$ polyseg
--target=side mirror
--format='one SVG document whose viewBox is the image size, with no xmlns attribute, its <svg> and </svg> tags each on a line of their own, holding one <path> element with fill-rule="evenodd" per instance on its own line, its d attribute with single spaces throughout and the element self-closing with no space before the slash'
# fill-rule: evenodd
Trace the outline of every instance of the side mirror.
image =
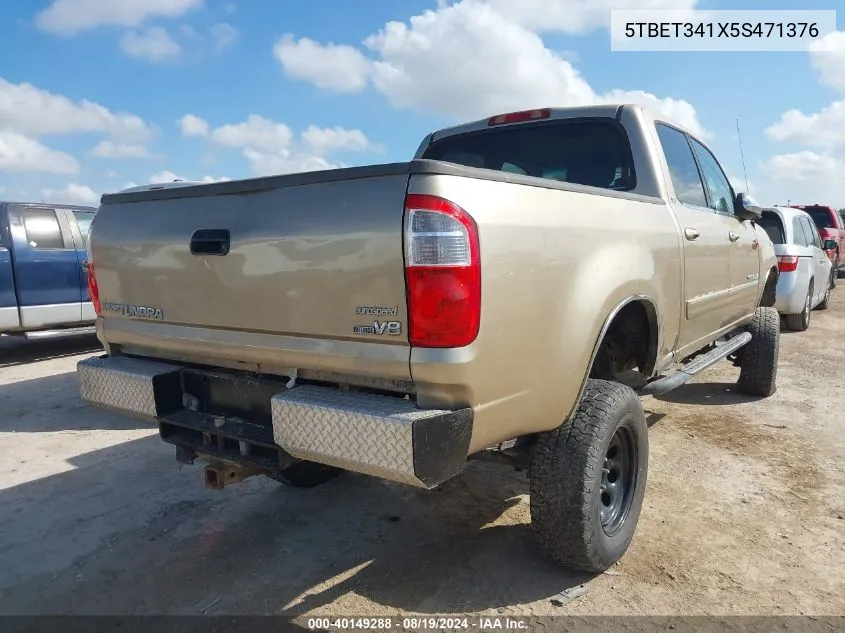
<svg viewBox="0 0 845 633">
<path fill-rule="evenodd" d="M 825 239 L 823 245 L 823 250 L 827 251 L 830 250 L 835 250 L 837 247 L 837 243 L 835 240 L 829 239 Z"/>
<path fill-rule="evenodd" d="M 734 211 L 736 216 L 742 220 L 759 220 L 762 216 L 762 208 L 751 196 L 745 193 L 737 193 L 734 203 Z"/>
</svg>

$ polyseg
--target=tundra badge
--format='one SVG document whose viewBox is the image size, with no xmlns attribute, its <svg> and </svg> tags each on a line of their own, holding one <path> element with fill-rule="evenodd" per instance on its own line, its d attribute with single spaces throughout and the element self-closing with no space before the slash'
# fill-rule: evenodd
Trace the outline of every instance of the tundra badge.
<svg viewBox="0 0 845 633">
<path fill-rule="evenodd" d="M 159 320 L 163 320 L 163 312 L 160 308 L 148 306 L 144 306 L 110 303 L 103 303 L 102 308 L 104 312 L 111 312 L 119 314 L 123 316 L 132 317 L 136 317 Z"/>
</svg>

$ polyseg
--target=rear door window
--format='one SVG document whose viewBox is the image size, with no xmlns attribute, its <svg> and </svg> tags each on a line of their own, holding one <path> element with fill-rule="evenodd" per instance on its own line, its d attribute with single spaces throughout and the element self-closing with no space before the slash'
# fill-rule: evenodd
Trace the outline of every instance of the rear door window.
<svg viewBox="0 0 845 633">
<path fill-rule="evenodd" d="M 767 233 L 773 244 L 785 244 L 785 238 L 783 224 L 778 214 L 770 211 L 763 211 L 762 216 L 756 223 Z"/>
<path fill-rule="evenodd" d="M 679 201 L 683 203 L 705 208 L 707 207 L 707 201 L 701 177 L 691 148 L 685 134 L 671 127 L 657 123 L 656 127 L 658 135 L 669 170 L 675 194 Z"/>
<path fill-rule="evenodd" d="M 451 136 L 434 142 L 424 153 L 422 158 L 450 162 L 462 165 L 622 191 L 635 188 L 635 176 L 627 138 L 616 122 L 573 119 L 535 124 L 523 124 Z"/>
<path fill-rule="evenodd" d="M 793 244 L 805 247 L 809 245 L 805 232 L 799 217 L 795 217 L 792 221 Z"/>
<path fill-rule="evenodd" d="M 822 245 L 818 231 L 809 218 L 805 217 L 800 217 L 808 245 L 813 245 L 821 249 Z"/>
<path fill-rule="evenodd" d="M 23 208 L 21 212 L 27 242 L 31 248 L 40 250 L 59 249 L 67 248 L 55 210 L 44 208 Z"/>
</svg>

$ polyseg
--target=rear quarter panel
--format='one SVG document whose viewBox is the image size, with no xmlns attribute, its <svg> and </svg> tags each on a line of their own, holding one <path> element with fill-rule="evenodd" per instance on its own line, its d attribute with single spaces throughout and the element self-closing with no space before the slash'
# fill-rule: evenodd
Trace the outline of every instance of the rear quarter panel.
<svg viewBox="0 0 845 633">
<path fill-rule="evenodd" d="M 479 224 L 482 273 L 482 314 L 478 339 L 468 347 L 449 350 L 411 349 L 411 371 L 421 407 L 472 406 L 476 415 L 470 452 L 522 434 L 555 428 L 570 412 L 580 394 L 601 329 L 616 307 L 633 297 L 642 297 L 654 304 L 659 324 L 657 359 L 669 356 L 676 342 L 681 301 L 680 239 L 673 214 L 665 204 L 543 187 L 445 176 L 414 176 L 408 191 L 443 196 L 464 208 Z"/>
</svg>

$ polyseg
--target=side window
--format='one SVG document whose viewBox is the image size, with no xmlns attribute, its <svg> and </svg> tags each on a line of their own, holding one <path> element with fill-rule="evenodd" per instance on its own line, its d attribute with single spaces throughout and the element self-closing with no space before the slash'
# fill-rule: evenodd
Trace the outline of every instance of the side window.
<svg viewBox="0 0 845 633">
<path fill-rule="evenodd" d="M 707 203 L 701 177 L 692 152 L 686 137 L 682 132 L 662 124 L 657 124 L 656 127 L 658 135 L 669 169 L 672 182 L 677 198 L 684 203 L 702 207 L 706 207 Z"/>
<path fill-rule="evenodd" d="M 66 248 L 61 230 L 55 211 L 51 209 L 35 208 L 23 208 L 21 213 L 27 241 L 30 247 L 40 250 L 53 249 L 62 249 Z"/>
<path fill-rule="evenodd" d="M 74 210 L 73 215 L 82 236 L 84 249 L 88 247 L 88 237 L 91 223 L 94 217 L 94 212 L 89 212 Z"/>
<path fill-rule="evenodd" d="M 794 217 L 792 222 L 793 242 L 795 245 L 802 246 L 809 246 L 809 245 L 800 217 Z"/>
<path fill-rule="evenodd" d="M 711 152 L 700 143 L 693 138 L 693 144 L 701 166 L 705 183 L 709 191 L 711 202 L 710 206 L 715 210 L 722 213 L 734 214 L 734 194 L 729 182 L 718 162 Z"/>
<path fill-rule="evenodd" d="M 817 229 L 810 219 L 802 216 L 801 220 L 805 230 L 805 236 L 809 245 L 814 245 L 820 248 L 823 246 Z"/>
</svg>

